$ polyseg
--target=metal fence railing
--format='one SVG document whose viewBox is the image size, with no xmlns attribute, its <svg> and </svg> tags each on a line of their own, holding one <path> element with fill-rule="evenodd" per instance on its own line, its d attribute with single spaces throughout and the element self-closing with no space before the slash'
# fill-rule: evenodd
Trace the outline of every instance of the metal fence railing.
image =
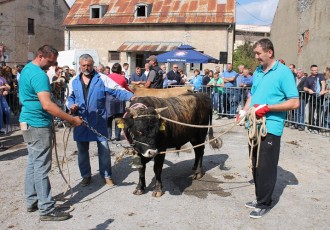
<svg viewBox="0 0 330 230">
<path fill-rule="evenodd" d="M 330 94 L 326 94 L 321 96 L 315 94 L 311 95 L 305 92 L 299 92 L 300 104 L 300 108 L 287 112 L 286 126 L 291 126 L 292 128 L 296 128 L 300 130 L 315 130 L 318 132 L 330 132 Z M 243 107 L 250 93 L 250 88 L 241 88 L 237 87 L 229 88 L 224 88 L 222 93 L 215 93 L 213 87 L 203 86 L 200 91 L 208 94 L 212 98 L 213 104 L 213 108 L 216 114 L 223 117 L 234 118 L 239 110 Z M 18 99 L 17 91 L 9 92 L 9 95 L 5 96 L 9 108 L 10 114 L 9 112 L 10 117 L 8 119 L 8 115 L 4 114 L 2 120 L 3 128 L 8 132 L 18 129 L 19 125 L 18 121 L 20 110 L 19 97 Z M 52 89 L 52 94 L 55 102 L 65 111 L 66 109 L 64 104 L 66 95 L 66 87 L 53 88 Z M 170 86 L 173 87 L 180 87 L 178 86 Z"/>
<path fill-rule="evenodd" d="M 330 106 L 330 94 L 326 94 L 321 96 L 317 94 L 309 94 L 305 92 L 299 92 L 300 108 L 287 112 L 287 117 L 285 123 L 286 127 L 290 126 L 297 129 L 302 130 L 307 130 L 317 132 L 330 132 L 330 112 L 329 114 Z M 245 104 L 247 99 L 250 95 L 250 88 L 242 88 L 238 87 L 224 88 L 222 93 L 215 94 L 212 88 L 206 86 L 201 89 L 201 91 L 207 93 L 211 96 L 213 100 L 213 104 L 214 108 L 220 116 L 225 116 L 233 119 L 239 110 L 239 109 L 243 108 Z"/>
</svg>

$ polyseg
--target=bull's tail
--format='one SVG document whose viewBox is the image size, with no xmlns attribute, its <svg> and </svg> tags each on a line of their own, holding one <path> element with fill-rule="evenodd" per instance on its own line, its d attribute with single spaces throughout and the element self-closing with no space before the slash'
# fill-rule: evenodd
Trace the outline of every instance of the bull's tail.
<svg viewBox="0 0 330 230">
<path fill-rule="evenodd" d="M 209 141 L 210 146 L 214 149 L 218 149 L 222 147 L 222 139 L 220 137 L 215 139 L 213 131 L 213 129 L 211 126 L 208 131 L 208 138 L 210 142 Z M 209 122 L 210 127 L 212 124 L 212 116 L 213 114 L 212 109 L 210 109 Z"/>
</svg>

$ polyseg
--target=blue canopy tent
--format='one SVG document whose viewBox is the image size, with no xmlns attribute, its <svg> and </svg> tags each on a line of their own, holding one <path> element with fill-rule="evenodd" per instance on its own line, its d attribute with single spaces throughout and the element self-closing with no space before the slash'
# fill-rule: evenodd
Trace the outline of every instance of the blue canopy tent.
<svg viewBox="0 0 330 230">
<path fill-rule="evenodd" d="M 176 63 L 180 62 L 187 63 L 218 63 L 217 59 L 210 56 L 194 50 L 195 48 L 189 45 L 181 45 L 175 50 L 170 51 L 159 55 L 157 55 L 157 61 L 160 62 L 166 63 L 167 62 L 176 62 Z"/>
</svg>

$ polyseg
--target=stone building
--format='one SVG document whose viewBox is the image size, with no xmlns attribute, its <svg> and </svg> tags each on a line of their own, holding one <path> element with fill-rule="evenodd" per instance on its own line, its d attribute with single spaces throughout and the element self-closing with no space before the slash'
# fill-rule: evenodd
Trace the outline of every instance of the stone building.
<svg viewBox="0 0 330 230">
<path fill-rule="evenodd" d="M 122 63 L 127 62 L 130 64 L 130 72 L 134 71 L 136 66 L 144 67 L 145 60 L 149 55 L 153 54 L 157 55 L 174 49 L 181 44 L 188 44 L 194 47 L 199 51 L 219 59 L 220 52 L 228 52 L 228 61 L 231 62 L 233 49 L 233 30 L 235 22 L 235 0 L 200 0 L 196 1 L 184 0 L 128 0 L 124 1 L 120 0 L 76 0 L 71 9 L 64 22 L 66 29 L 66 49 L 85 49 L 92 48 L 97 50 L 99 54 L 101 63 L 110 66 L 116 62 Z M 214 68 L 214 64 L 188 64 L 187 70 L 195 68 Z"/>
<path fill-rule="evenodd" d="M 0 0 L 0 43 L 1 47 L 4 47 L 4 53 L 0 52 L 1 56 L 0 59 L 5 60 L 9 65 L 24 64 L 34 58 L 35 51 L 43 44 L 50 44 L 59 50 L 64 50 L 64 27 L 62 24 L 65 17 L 69 11 L 69 7 L 65 0 Z"/>
<path fill-rule="evenodd" d="M 330 18 L 330 6 L 329 1 L 315 0 L 294 0 L 296 1 L 279 0 L 278 6 L 271 29 L 271 38 L 274 43 L 275 49 L 275 54 L 277 58 L 285 59 L 286 64 L 294 63 L 297 68 L 302 68 L 309 73 L 310 65 L 313 64 L 318 64 L 320 72 L 324 71 L 325 67 L 330 65 L 329 52 L 330 54 L 330 28 L 329 24 Z"/>
</svg>

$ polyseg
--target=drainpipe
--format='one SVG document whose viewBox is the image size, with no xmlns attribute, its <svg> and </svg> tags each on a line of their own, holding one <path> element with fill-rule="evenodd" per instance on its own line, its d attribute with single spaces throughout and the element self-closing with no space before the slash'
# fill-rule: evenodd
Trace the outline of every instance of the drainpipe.
<svg viewBox="0 0 330 230">
<path fill-rule="evenodd" d="M 66 27 L 65 26 L 65 30 L 67 33 L 67 38 L 65 50 L 70 50 L 71 46 L 70 48 L 70 30 Z"/>
<path fill-rule="evenodd" d="M 66 31 L 68 32 L 68 50 L 70 50 L 71 49 L 70 44 L 70 39 L 71 41 L 70 34 L 70 30 Z"/>
<path fill-rule="evenodd" d="M 227 33 L 226 44 L 226 48 L 227 56 L 229 52 L 228 53 L 229 49 L 229 30 L 231 30 L 232 26 L 230 23 L 227 28 Z"/>
<path fill-rule="evenodd" d="M 229 24 L 226 30 L 227 30 L 226 33 L 226 46 L 227 58 L 227 63 L 228 61 L 229 54 L 228 56 L 229 53 L 228 51 L 229 49 L 229 30 L 230 30 L 232 26 L 233 25 Z M 224 71 L 224 63 L 223 66 L 222 70 Z"/>
</svg>

